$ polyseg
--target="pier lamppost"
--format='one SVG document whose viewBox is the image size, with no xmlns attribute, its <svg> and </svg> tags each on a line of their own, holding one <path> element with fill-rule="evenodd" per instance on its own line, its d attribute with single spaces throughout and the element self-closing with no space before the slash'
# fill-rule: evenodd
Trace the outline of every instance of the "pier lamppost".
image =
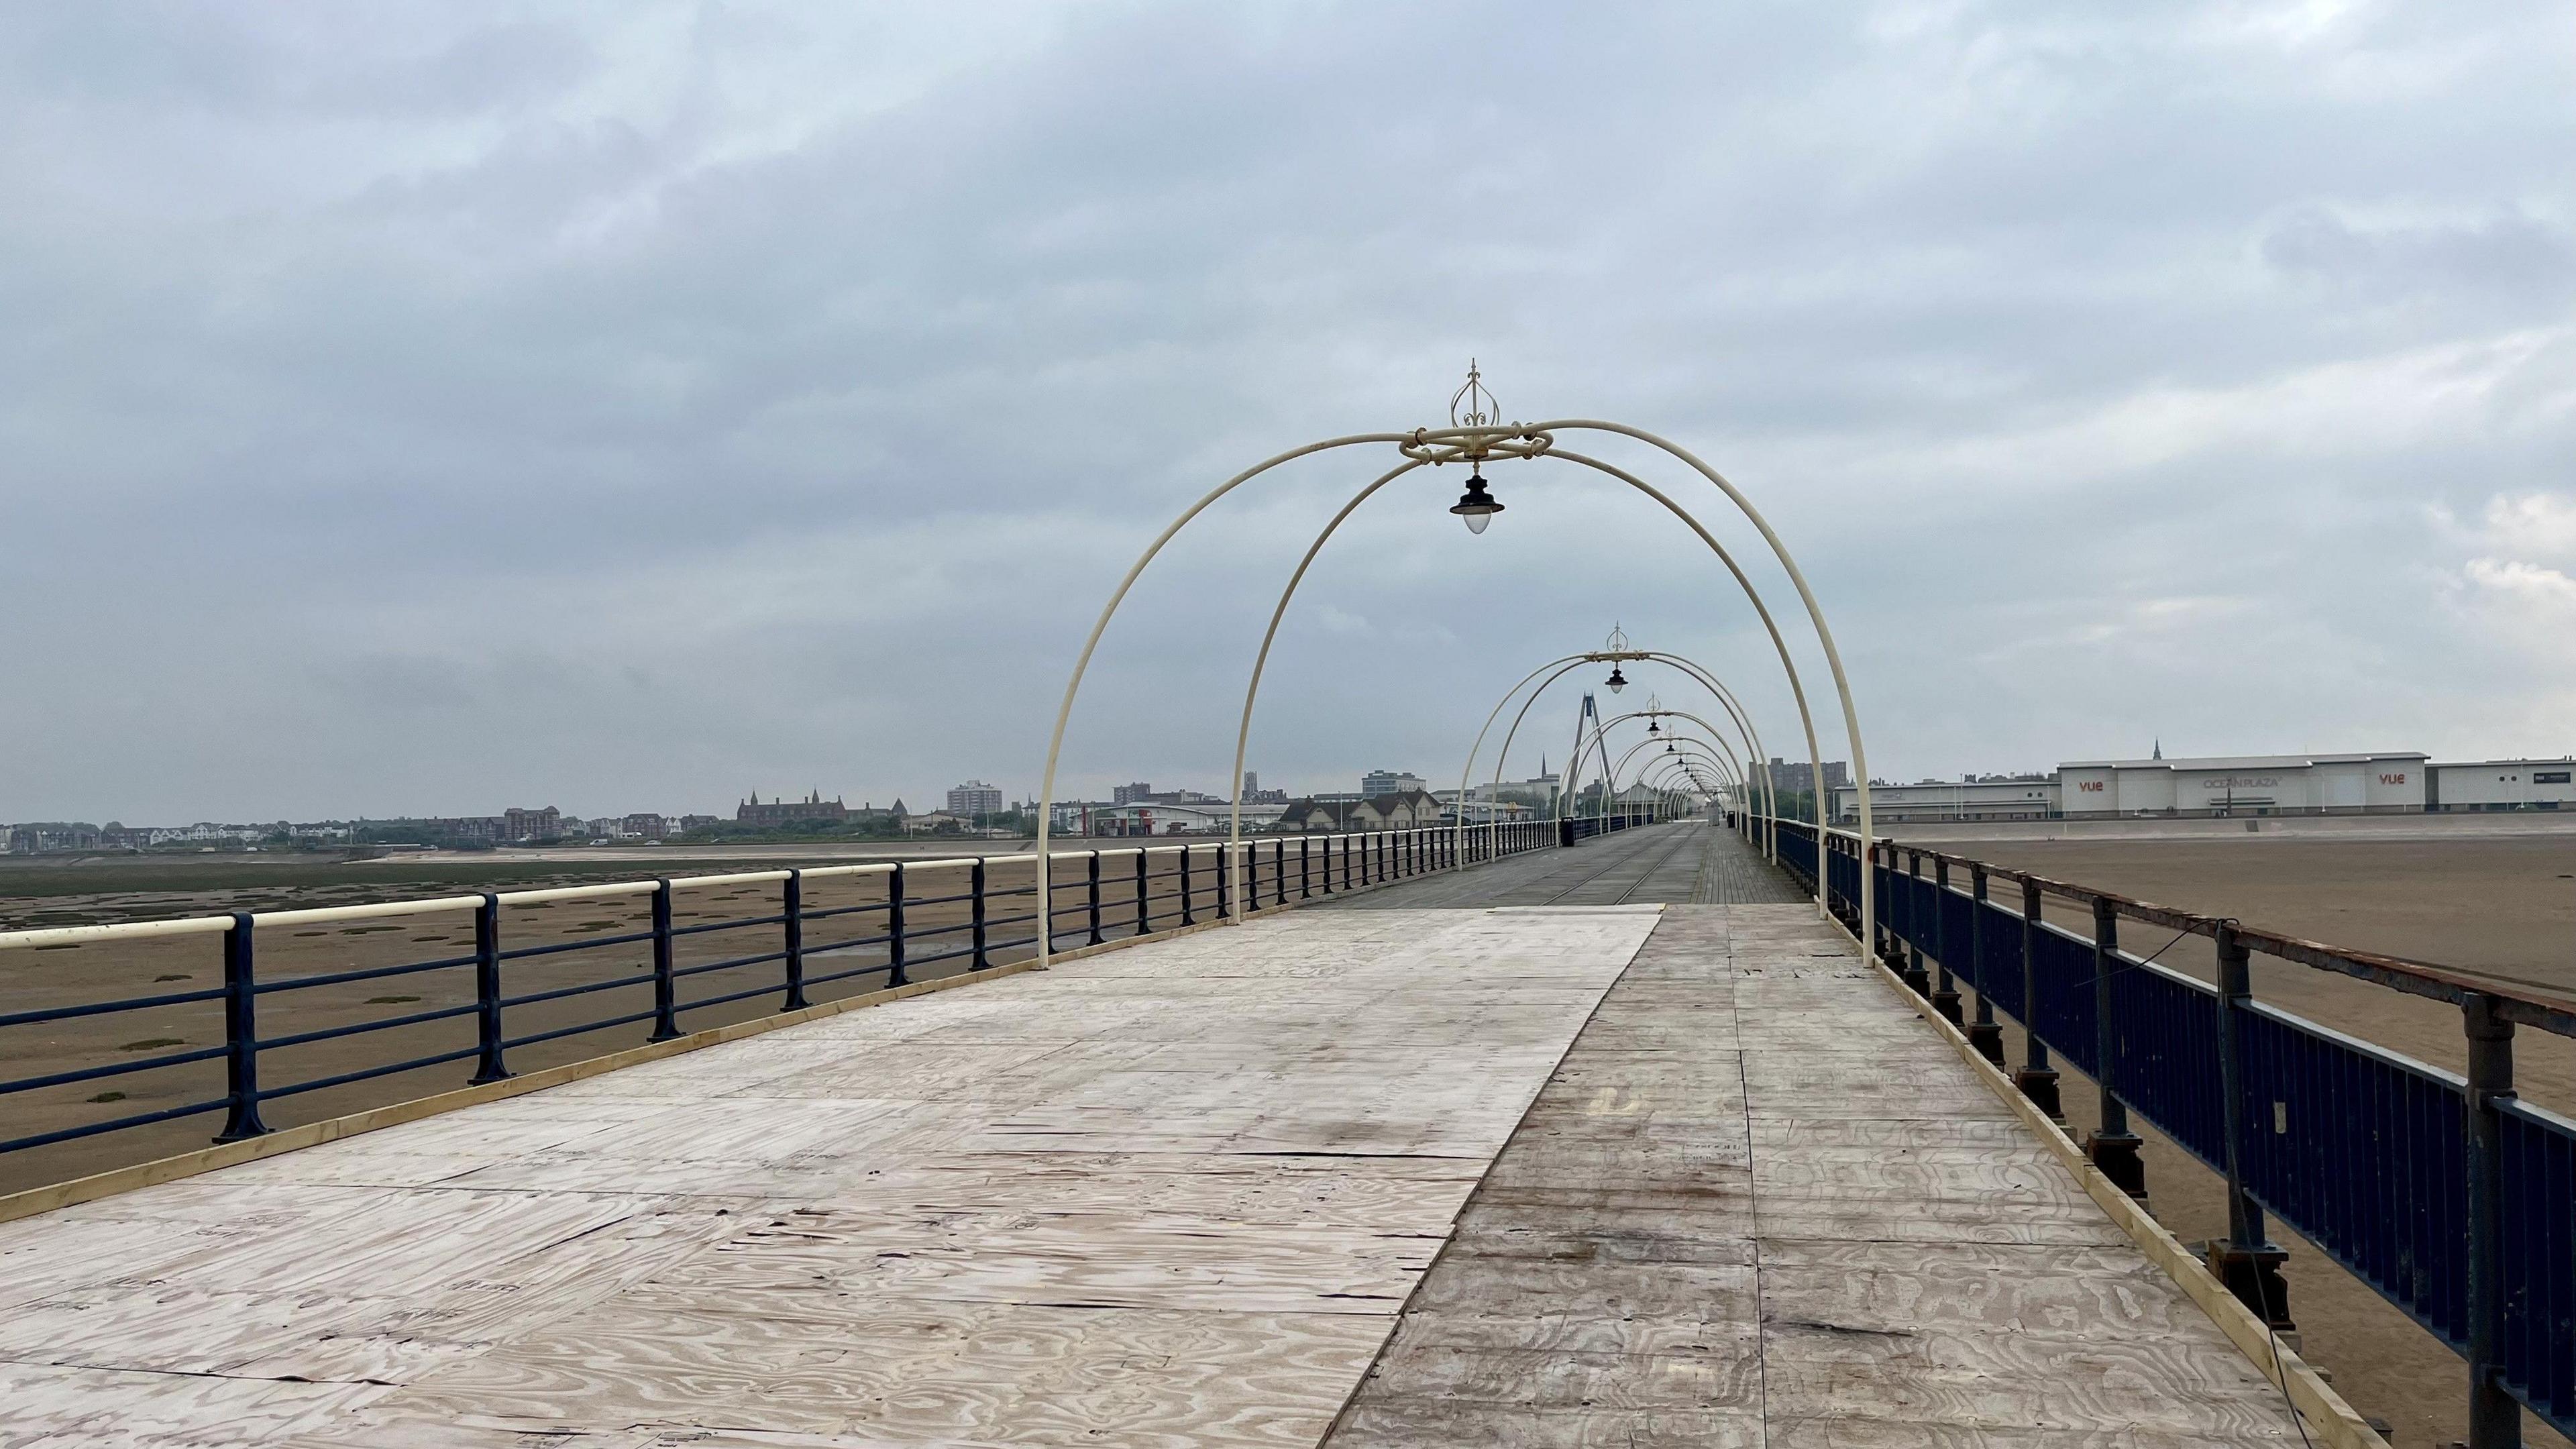
<svg viewBox="0 0 2576 1449">
<path fill-rule="evenodd" d="M 1778 648 L 1809 736 L 1811 757 L 1817 756 L 1811 713 L 1786 645 L 1756 589 L 1714 535 L 1681 503 L 1627 469 L 1558 446 L 1559 435 L 1597 433 L 1631 439 L 1659 450 L 1718 490 L 1759 533 L 1798 593 L 1835 684 L 1858 786 L 1863 862 L 1875 846 L 1865 749 L 1846 670 L 1820 605 L 1797 562 L 1758 509 L 1740 489 L 1696 454 L 1645 429 L 1609 420 L 1575 417 L 1531 423 L 1505 422 L 1472 364 L 1468 381 L 1453 397 L 1449 427 L 1349 434 L 1304 444 L 1271 457 L 1229 478 L 1188 507 L 1153 539 L 1115 587 L 1077 656 L 1051 731 L 1042 784 L 1035 857 L 1039 891 L 1038 960 L 1042 965 L 1051 953 L 1053 894 L 1049 828 L 1063 737 L 1091 658 L 1126 595 L 1170 540 L 1207 509 L 1249 481 L 1296 459 L 1354 446 L 1392 445 L 1404 461 L 1364 488 L 1327 526 L 1289 581 L 1255 664 L 1232 774 L 1235 806 L 1227 864 L 1237 883 L 1231 899 L 1242 902 L 1240 846 L 1241 763 L 1261 670 L 1285 606 L 1321 545 L 1358 504 L 1396 478 L 1418 467 L 1466 463 L 1477 480 L 1487 462 L 1555 458 L 1599 471 L 1654 499 L 1705 543 L 1737 579 Z M 1473 528 L 1502 511 L 1499 499 L 1472 484 L 1452 510 Z M 1874 896 L 1865 863 L 1858 904 L 1864 950 L 1875 940 Z"/>
</svg>

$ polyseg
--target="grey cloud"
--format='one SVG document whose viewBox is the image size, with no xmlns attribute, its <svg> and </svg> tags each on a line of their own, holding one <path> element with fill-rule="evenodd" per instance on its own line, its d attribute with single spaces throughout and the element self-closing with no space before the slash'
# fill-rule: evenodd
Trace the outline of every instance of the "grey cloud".
<svg viewBox="0 0 2576 1449">
<path fill-rule="evenodd" d="M 2457 565 L 2422 509 L 2570 488 L 2566 22 L 2505 6 L 2360 6 L 2310 28 L 2279 7 L 2215 5 L 2134 18 L 2054 5 L 1634 8 L 1301 6 L 1260 11 L 1145 5 L 831 12 L 750 6 L 425 10 L 386 25 L 323 6 L 224 12 L 62 6 L 0 45 L 0 185 L 30 202 L 0 220 L 0 559 L 14 604 L 0 675 L 38 708 L 0 726 L 0 817 L 483 809 L 502 791 L 579 808 L 702 806 L 756 787 L 916 795 L 968 773 L 1026 790 L 1071 652 L 1135 546 L 1215 478 L 1306 437 L 1431 420 L 1472 353 L 1515 413 L 1620 415 L 1703 445 L 1764 504 L 1828 600 L 1886 771 L 1983 769 L 2195 736 L 2210 749 L 2295 747 L 2321 714 L 2369 745 L 2563 751 L 2423 704 L 2546 695 L 2470 648 L 2432 583 Z M 1553 464 L 1497 472 L 1512 510 L 1473 545 L 1441 510 L 1454 479 L 1407 480 L 1352 521 L 1283 631 L 1255 751 L 1266 778 L 1323 781 L 1370 762 L 1432 767 L 1530 660 L 1629 629 L 1712 655 L 1773 713 L 1786 706 L 1765 641 L 1708 562 L 1649 507 Z M 1222 775 L 1248 657 L 1287 567 L 1376 458 L 1304 463 L 1208 516 L 1147 579 L 1101 655 L 1068 766 L 1085 780 Z M 2296 687 L 2222 700 L 2211 662 L 2287 656 Z M 1786 586 L 1741 526 L 1714 522 L 1775 596 Z"/>
</svg>

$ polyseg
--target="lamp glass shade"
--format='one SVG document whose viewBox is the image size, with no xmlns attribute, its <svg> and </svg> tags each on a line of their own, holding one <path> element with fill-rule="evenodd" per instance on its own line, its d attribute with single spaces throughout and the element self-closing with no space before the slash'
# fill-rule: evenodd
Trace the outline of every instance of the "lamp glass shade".
<svg viewBox="0 0 2576 1449">
<path fill-rule="evenodd" d="M 1471 533 L 1480 535 L 1488 525 L 1493 514 L 1503 511 L 1504 506 L 1492 498 L 1481 475 L 1472 473 L 1468 486 L 1459 500 L 1449 511 L 1462 518 Z"/>
</svg>

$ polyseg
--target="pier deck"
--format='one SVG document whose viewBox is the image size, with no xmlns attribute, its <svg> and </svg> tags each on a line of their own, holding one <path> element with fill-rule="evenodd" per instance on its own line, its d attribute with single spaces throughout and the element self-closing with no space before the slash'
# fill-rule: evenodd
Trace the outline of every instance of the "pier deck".
<svg viewBox="0 0 2576 1449">
<path fill-rule="evenodd" d="M 311 1449 L 712 1446 L 1405 1444 L 2224 1445 L 2298 1442 L 2280 1399 L 1927 1027 L 1802 905 L 1298 911 L 834 1017 L 588 1080 L 0 1226 L 0 1444 L 285 1445 Z M 1637 883 L 1679 879 L 1639 830 Z"/>
</svg>

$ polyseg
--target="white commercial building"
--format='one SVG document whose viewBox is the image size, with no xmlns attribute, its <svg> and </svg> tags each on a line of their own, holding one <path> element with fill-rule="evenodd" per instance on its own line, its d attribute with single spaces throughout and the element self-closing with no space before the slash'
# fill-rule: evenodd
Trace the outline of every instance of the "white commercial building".
<svg viewBox="0 0 2576 1449">
<path fill-rule="evenodd" d="M 2114 760 L 2064 763 L 2059 770 L 2062 815 L 2068 818 L 2150 815 L 2218 816 L 2421 812 L 2427 804 L 2425 753 L 2388 752 Z"/>
<path fill-rule="evenodd" d="M 2438 811 L 2499 811 L 2525 809 L 2556 810 L 2576 807 L 2576 759 L 2564 758 L 2556 760 L 2520 760 L 2431 764 L 2427 767 L 2430 778 L 2426 807 Z"/>
<path fill-rule="evenodd" d="M 2017 820 L 2050 819 L 2059 813 L 2059 785 L 2055 777 L 2034 777 L 1906 784 L 1873 784 L 1871 788 L 1873 823 L 1899 823 L 1925 821 Z M 1845 784 L 1833 789 L 1833 812 L 1836 823 L 1857 824 L 1858 788 Z"/>
</svg>

